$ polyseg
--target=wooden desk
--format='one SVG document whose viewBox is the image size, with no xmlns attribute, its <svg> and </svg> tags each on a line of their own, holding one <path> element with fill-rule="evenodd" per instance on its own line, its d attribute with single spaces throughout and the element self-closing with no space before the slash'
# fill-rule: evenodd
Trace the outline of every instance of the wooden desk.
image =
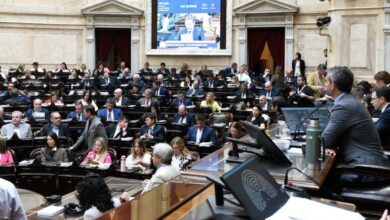
<svg viewBox="0 0 390 220">
<path fill-rule="evenodd" d="M 132 196 L 133 196 L 139 192 L 143 189 L 143 185 L 141 180 L 128 179 L 115 177 L 106 177 L 105 180 L 109 188 L 119 188 L 123 189 L 127 192 Z M 61 206 L 71 202 L 75 203 L 79 203 L 75 195 L 75 194 L 74 190 L 73 192 L 67 194 L 62 197 L 62 201 L 58 203 L 56 203 L 56 205 Z M 41 209 L 47 206 L 46 204 L 39 206 L 31 210 L 26 213 L 29 220 L 30 219 L 42 219 L 37 216 L 37 212 Z M 63 215 L 65 214 L 62 214 L 52 218 L 56 220 L 65 219 L 82 219 L 82 217 L 76 218 L 70 218 Z M 113 197 L 117 196 L 121 194 L 121 192 L 112 192 Z"/>
<path fill-rule="evenodd" d="M 231 149 L 231 146 L 226 146 L 212 153 L 191 165 L 189 170 L 183 172 L 184 175 L 192 175 L 205 177 L 210 173 L 215 172 L 221 176 L 238 165 L 237 163 L 226 162 L 226 158 L 228 158 L 228 153 Z M 294 164 L 290 167 L 296 167 L 315 180 L 321 185 L 322 185 L 331 168 L 335 158 L 326 155 L 325 162 L 321 163 L 321 170 L 308 170 L 306 161 L 303 155 L 298 153 L 289 153 L 290 158 Z M 262 159 L 261 163 L 262 163 L 279 184 L 283 184 L 285 173 L 289 166 L 285 166 L 278 164 L 271 160 L 267 159 Z M 319 189 L 319 187 L 309 179 L 297 171 L 291 170 L 289 173 L 289 181 L 294 185 L 311 189 Z M 244 153 L 240 153 L 240 157 L 247 157 L 252 156 L 252 154 Z M 249 149 L 253 151 L 257 149 Z"/>
</svg>

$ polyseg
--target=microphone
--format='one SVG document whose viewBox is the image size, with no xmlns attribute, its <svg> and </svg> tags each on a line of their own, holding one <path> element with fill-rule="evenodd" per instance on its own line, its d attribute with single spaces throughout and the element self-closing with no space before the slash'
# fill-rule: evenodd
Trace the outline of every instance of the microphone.
<svg viewBox="0 0 390 220">
<path fill-rule="evenodd" d="M 304 118 L 305 119 L 301 121 L 301 122 L 297 124 L 295 129 L 294 132 L 294 140 L 298 139 L 297 138 L 297 135 L 299 132 L 303 124 L 316 112 L 323 106 L 327 103 L 327 100 L 323 100 L 319 106 L 318 106 Z"/>
</svg>

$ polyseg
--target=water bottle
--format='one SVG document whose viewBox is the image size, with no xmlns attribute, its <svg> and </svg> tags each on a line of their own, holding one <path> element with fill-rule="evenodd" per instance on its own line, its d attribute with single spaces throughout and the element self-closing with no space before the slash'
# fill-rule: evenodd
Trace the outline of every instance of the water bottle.
<svg viewBox="0 0 390 220">
<path fill-rule="evenodd" d="M 318 118 L 311 118 L 308 126 L 306 132 L 306 147 L 305 149 L 306 153 L 305 155 L 308 166 L 308 169 L 313 170 L 319 170 L 321 167 L 320 160 L 321 162 L 321 133 L 320 122 Z"/>
<path fill-rule="evenodd" d="M 126 161 L 126 156 L 122 155 L 121 157 L 120 170 L 121 172 L 125 172 L 126 170 L 126 164 L 125 159 Z"/>
</svg>

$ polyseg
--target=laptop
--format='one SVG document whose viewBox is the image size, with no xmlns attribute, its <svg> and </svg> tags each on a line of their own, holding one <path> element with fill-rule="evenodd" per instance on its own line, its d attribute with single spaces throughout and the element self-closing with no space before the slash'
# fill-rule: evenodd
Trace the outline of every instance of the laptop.
<svg viewBox="0 0 390 220">
<path fill-rule="evenodd" d="M 280 150 L 268 135 L 265 134 L 263 130 L 260 129 L 260 127 L 254 125 L 250 122 L 246 121 L 240 121 L 240 123 L 245 130 L 247 134 L 248 134 L 257 141 L 257 143 L 261 146 L 264 151 L 265 155 L 263 156 L 269 157 L 282 164 L 285 165 L 291 166 L 292 162 L 286 154 Z"/>
</svg>

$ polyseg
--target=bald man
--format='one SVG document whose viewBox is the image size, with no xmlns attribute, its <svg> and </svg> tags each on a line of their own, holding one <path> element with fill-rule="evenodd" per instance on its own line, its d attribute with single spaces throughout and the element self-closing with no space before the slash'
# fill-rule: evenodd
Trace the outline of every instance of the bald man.
<svg viewBox="0 0 390 220">
<path fill-rule="evenodd" d="M 11 123 L 2 126 L 1 131 L 1 136 L 4 136 L 10 138 L 12 137 L 15 132 L 18 135 L 19 139 L 31 139 L 32 137 L 32 133 L 31 126 L 28 124 L 21 121 L 22 119 L 22 112 L 18 111 L 14 111 L 12 114 L 12 119 Z"/>
<path fill-rule="evenodd" d="M 70 137 L 70 131 L 68 125 L 65 124 L 61 122 L 61 116 L 59 112 L 52 112 L 50 116 L 50 118 L 51 122 L 43 126 L 40 132 L 40 136 L 47 136 L 48 133 L 52 132 L 56 133 L 58 137 Z"/>
<path fill-rule="evenodd" d="M 47 121 L 49 120 L 49 113 L 47 109 L 42 108 L 42 100 L 38 98 L 34 100 L 33 105 L 33 109 L 30 109 L 26 112 L 25 117 L 25 118 L 30 119 L 30 118 L 39 119 L 43 119 Z"/>
<path fill-rule="evenodd" d="M 185 125 L 191 126 L 195 124 L 196 123 L 194 114 L 193 114 L 190 112 L 188 112 L 185 105 L 181 105 L 178 107 L 178 111 L 174 116 L 172 120 L 172 123 L 183 124 L 187 124 Z"/>
<path fill-rule="evenodd" d="M 260 90 L 260 94 L 259 94 L 260 96 L 263 95 L 269 100 L 272 100 L 273 97 L 278 96 L 278 93 L 275 91 L 273 89 L 272 83 L 269 81 L 265 83 L 264 89 Z"/>
</svg>

